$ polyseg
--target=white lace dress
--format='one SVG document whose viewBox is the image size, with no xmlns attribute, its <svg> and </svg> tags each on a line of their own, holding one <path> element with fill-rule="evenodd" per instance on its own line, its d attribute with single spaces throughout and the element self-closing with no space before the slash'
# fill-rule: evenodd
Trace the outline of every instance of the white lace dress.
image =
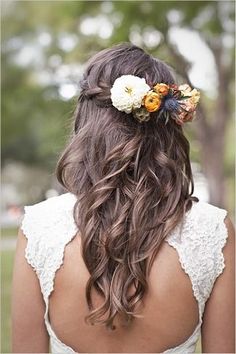
<svg viewBox="0 0 236 354">
<path fill-rule="evenodd" d="M 190 337 L 182 344 L 177 347 L 166 350 L 164 353 L 194 353 L 196 345 L 200 335 L 202 320 L 205 304 L 212 290 L 216 278 L 222 273 L 225 266 L 222 250 L 226 242 L 227 236 L 227 230 L 224 221 L 227 211 L 219 208 L 207 203 L 201 202 L 194 202 L 191 210 L 186 213 L 182 227 L 177 226 L 173 232 L 167 237 L 165 241 L 175 248 L 178 253 L 180 262 L 183 269 L 188 275 L 191 281 L 194 295 L 198 303 L 199 311 L 199 323 Z M 76 234 L 78 230 L 73 218 L 73 209 L 76 199 L 74 195 L 69 192 L 60 196 L 50 198 L 47 200 L 34 205 L 25 207 L 25 213 L 21 228 L 28 240 L 25 255 L 27 261 L 34 269 L 38 277 L 41 289 L 46 306 L 45 315 L 45 324 L 50 337 L 51 352 L 64 354 L 68 353 L 76 353 L 73 349 L 59 340 L 50 325 L 48 314 L 49 295 L 53 292 L 55 273 L 62 266 L 65 246 L 71 241 Z"/>
</svg>

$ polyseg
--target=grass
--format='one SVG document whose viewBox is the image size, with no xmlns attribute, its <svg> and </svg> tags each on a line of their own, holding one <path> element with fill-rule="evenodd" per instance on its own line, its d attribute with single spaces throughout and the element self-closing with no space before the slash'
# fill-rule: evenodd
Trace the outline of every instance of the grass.
<svg viewBox="0 0 236 354">
<path fill-rule="evenodd" d="M 14 251 L 1 251 L 1 271 L 2 269 L 1 276 L 2 285 L 1 298 L 1 337 L 2 341 L 1 342 L 1 353 L 10 353 L 11 351 L 10 339 L 11 335 L 11 325 L 10 314 L 11 292 L 11 286 L 13 266 L 14 255 Z"/>
<path fill-rule="evenodd" d="M 16 238 L 18 233 L 18 228 L 16 227 L 9 227 L 5 228 L 1 228 L 1 237 L 4 238 Z"/>
<path fill-rule="evenodd" d="M 10 313 L 11 291 L 12 274 L 14 257 L 14 251 L 2 251 L 1 254 L 2 284 L 1 299 L 1 335 L 2 339 L 1 348 L 1 353 L 11 353 L 11 330 Z M 196 349 L 196 353 L 201 353 L 201 344 L 200 339 Z"/>
</svg>

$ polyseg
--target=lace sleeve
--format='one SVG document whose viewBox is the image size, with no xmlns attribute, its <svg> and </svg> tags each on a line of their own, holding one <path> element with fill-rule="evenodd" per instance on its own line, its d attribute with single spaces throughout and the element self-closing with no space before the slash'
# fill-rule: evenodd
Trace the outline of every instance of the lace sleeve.
<svg viewBox="0 0 236 354">
<path fill-rule="evenodd" d="M 47 298 L 53 289 L 53 282 L 55 274 L 63 262 L 64 250 L 65 246 L 74 237 L 78 230 L 73 218 L 73 212 L 74 198 L 70 195 L 66 194 L 58 197 L 54 197 L 47 200 L 31 206 L 25 206 L 25 212 L 21 227 L 24 234 L 27 239 L 27 243 L 25 251 L 25 257 L 27 261 L 35 271 L 39 279 L 42 292 L 45 298 Z"/>
<path fill-rule="evenodd" d="M 194 264 L 198 264 L 198 269 L 195 269 L 195 280 L 198 284 L 198 289 L 200 301 L 204 304 L 208 299 L 211 293 L 217 277 L 223 272 L 225 265 L 223 251 L 228 235 L 226 226 L 224 220 L 227 214 L 227 211 L 207 203 L 201 204 L 198 209 L 197 223 L 195 225 L 196 238 L 199 239 L 200 244 L 199 252 L 194 261 Z"/>
<path fill-rule="evenodd" d="M 27 244 L 25 250 L 25 257 L 28 263 L 34 270 L 39 278 L 43 269 L 46 251 L 46 245 L 43 241 L 44 235 L 45 234 L 42 229 L 43 224 L 42 223 L 42 219 L 40 211 L 36 204 L 31 206 L 25 206 L 23 211 L 25 211 L 21 226 L 23 233 L 27 239 Z M 45 230 L 47 227 L 45 224 Z"/>
<path fill-rule="evenodd" d="M 201 313 L 203 312 L 205 303 L 209 297 L 217 277 L 223 272 L 225 265 L 223 251 L 228 236 L 226 227 L 224 220 L 227 214 L 227 211 L 204 202 L 200 202 L 195 204 L 191 211 L 187 214 L 182 228 L 178 227 L 167 239 L 167 242 L 176 249 L 179 255 L 179 259 L 182 267 L 189 276 L 191 281 L 194 295 L 201 307 Z"/>
</svg>

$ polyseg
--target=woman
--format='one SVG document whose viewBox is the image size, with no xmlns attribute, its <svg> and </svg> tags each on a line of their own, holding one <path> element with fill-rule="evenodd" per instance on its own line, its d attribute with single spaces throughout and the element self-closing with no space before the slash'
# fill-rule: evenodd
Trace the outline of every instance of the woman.
<svg viewBox="0 0 236 354">
<path fill-rule="evenodd" d="M 49 352 L 49 340 L 52 353 L 97 352 L 118 352 L 193 353 L 201 333 L 203 352 L 234 352 L 234 293 L 234 233 L 233 226 L 225 210 L 200 201 L 193 194 L 193 181 L 189 157 L 189 144 L 183 133 L 182 124 L 192 120 L 199 98 L 199 92 L 186 85 L 177 86 L 168 66 L 132 44 L 122 44 L 98 53 L 89 62 L 81 84 L 81 91 L 75 118 L 74 133 L 58 164 L 57 175 L 67 193 L 26 208 L 23 222 L 19 234 L 15 259 L 12 308 L 12 352 Z"/>
</svg>

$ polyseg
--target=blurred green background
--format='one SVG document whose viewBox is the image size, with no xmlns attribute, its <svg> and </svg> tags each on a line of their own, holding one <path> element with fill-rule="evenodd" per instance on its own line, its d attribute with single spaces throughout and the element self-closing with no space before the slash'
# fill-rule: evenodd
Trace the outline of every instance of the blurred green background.
<svg viewBox="0 0 236 354">
<path fill-rule="evenodd" d="M 234 12 L 234 1 L 39 1 L 1 1 L 2 47 L 2 187 L 2 255 L 1 259 L 2 279 L 2 290 L 1 294 L 2 308 L 1 324 L 2 328 L 2 352 L 11 352 L 10 341 L 10 311 L 11 277 L 17 228 L 22 217 L 22 205 L 34 203 L 61 192 L 54 175 L 55 164 L 71 130 L 72 118 L 79 90 L 78 83 L 88 58 L 99 50 L 120 42 L 129 41 L 142 47 L 150 53 L 166 62 L 175 69 L 177 81 L 181 83 L 186 82 L 201 90 L 201 99 L 196 120 L 184 128 L 191 145 L 191 158 L 195 183 L 195 194 L 201 199 L 227 209 L 233 220 L 234 212 L 234 59 Z M 196 351 L 200 352 L 200 344 Z"/>
</svg>

